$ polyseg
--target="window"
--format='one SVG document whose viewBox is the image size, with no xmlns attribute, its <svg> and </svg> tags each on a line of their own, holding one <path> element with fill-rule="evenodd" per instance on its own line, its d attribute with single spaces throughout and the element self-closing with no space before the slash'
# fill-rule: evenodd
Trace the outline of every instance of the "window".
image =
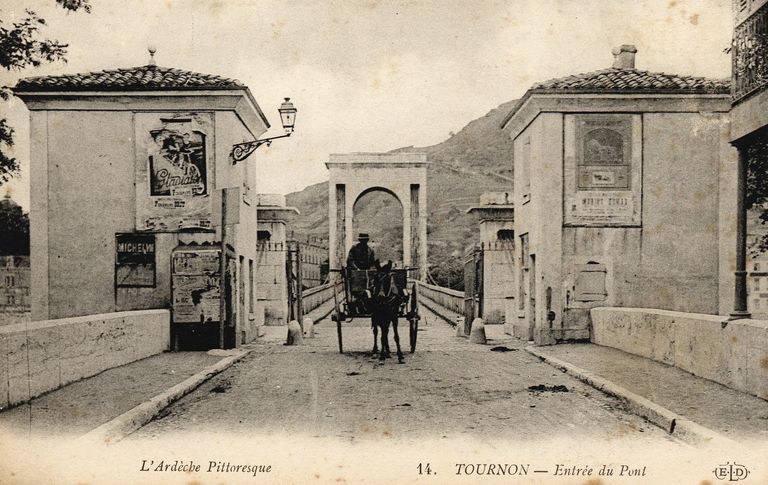
<svg viewBox="0 0 768 485">
<path fill-rule="evenodd" d="M 510 229 L 500 229 L 502 230 L 497 231 L 497 239 L 501 241 L 514 241 L 514 230 Z"/>
<path fill-rule="evenodd" d="M 271 237 L 271 233 L 268 231 L 264 230 L 261 230 L 257 231 L 257 241 L 260 242 L 266 242 L 270 241 Z"/>
<path fill-rule="evenodd" d="M 528 264 L 529 258 L 528 234 L 524 234 L 520 236 L 521 241 L 520 243 L 521 253 L 520 266 L 521 272 L 518 279 L 519 288 L 518 289 L 518 310 L 523 311 L 525 308 L 525 300 L 527 299 L 526 290 L 526 281 L 528 277 L 529 268 Z"/>
<path fill-rule="evenodd" d="M 738 11 L 741 12 L 747 10 L 749 4 L 749 0 L 736 0 L 737 6 Z"/>
<path fill-rule="evenodd" d="M 526 202 L 530 200 L 530 187 L 531 143 L 530 138 L 526 138 L 523 143 L 522 151 L 521 172 L 521 187 L 523 202 Z"/>
<path fill-rule="evenodd" d="M 249 313 L 255 313 L 254 306 L 255 295 L 254 288 L 254 263 L 252 259 L 249 259 Z"/>
<path fill-rule="evenodd" d="M 6 275 L 5 278 L 5 283 L 6 287 L 14 287 L 15 285 L 15 279 L 14 275 Z"/>
</svg>

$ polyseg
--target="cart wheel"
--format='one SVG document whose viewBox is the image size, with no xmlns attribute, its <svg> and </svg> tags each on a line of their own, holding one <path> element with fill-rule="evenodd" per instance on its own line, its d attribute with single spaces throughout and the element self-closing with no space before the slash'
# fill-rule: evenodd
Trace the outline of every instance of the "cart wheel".
<svg viewBox="0 0 768 485">
<path fill-rule="evenodd" d="M 410 353 L 415 353 L 418 331 L 418 316 L 417 318 L 409 320 L 410 325 Z"/>
<path fill-rule="evenodd" d="M 336 318 L 337 327 L 337 331 L 339 350 L 340 353 L 343 354 L 342 332 L 342 330 L 341 315 L 337 315 L 337 320 Z"/>
<path fill-rule="evenodd" d="M 340 309 L 336 290 L 336 286 L 334 283 L 334 289 L 333 293 L 334 297 L 334 308 L 335 312 L 334 315 L 334 319 L 337 325 L 337 333 L 339 349 L 339 353 L 343 354 L 342 326 L 342 321 L 344 317 Z"/>
<path fill-rule="evenodd" d="M 413 353 L 415 352 L 418 333 L 418 325 L 420 317 L 418 312 L 417 289 L 416 284 L 413 284 L 412 291 L 409 300 L 410 346 L 410 352 Z"/>
</svg>

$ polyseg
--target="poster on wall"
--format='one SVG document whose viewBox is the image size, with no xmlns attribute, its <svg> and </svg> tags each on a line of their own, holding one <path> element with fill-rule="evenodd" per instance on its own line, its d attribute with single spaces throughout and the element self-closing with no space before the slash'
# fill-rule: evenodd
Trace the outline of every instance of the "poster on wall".
<svg viewBox="0 0 768 485">
<path fill-rule="evenodd" d="M 220 280 L 218 275 L 198 275 L 180 276 L 176 275 L 174 279 L 173 298 L 173 323 L 211 323 L 220 321 Z"/>
<path fill-rule="evenodd" d="M 119 233 L 116 235 L 115 276 L 115 287 L 155 287 L 156 279 L 155 234 Z"/>
<path fill-rule="evenodd" d="M 633 194 L 624 192 L 612 191 L 591 191 L 589 192 L 580 192 L 576 194 L 570 200 L 570 215 L 585 221 L 594 222 L 606 222 L 631 221 L 634 210 Z"/>
<path fill-rule="evenodd" d="M 136 228 L 142 231 L 171 232 L 188 229 L 211 229 L 212 151 L 213 124 L 210 115 L 193 113 L 174 114 L 136 113 L 137 167 L 136 187 L 137 195 Z"/>
<path fill-rule="evenodd" d="M 567 115 L 565 125 L 564 215 L 566 224 L 579 225 L 635 225 L 640 223 L 641 137 L 641 120 L 633 115 L 584 115 Z"/>
<path fill-rule="evenodd" d="M 175 251 L 172 256 L 173 318 L 174 323 L 211 323 L 220 321 L 220 283 L 219 250 L 189 250 Z"/>
</svg>

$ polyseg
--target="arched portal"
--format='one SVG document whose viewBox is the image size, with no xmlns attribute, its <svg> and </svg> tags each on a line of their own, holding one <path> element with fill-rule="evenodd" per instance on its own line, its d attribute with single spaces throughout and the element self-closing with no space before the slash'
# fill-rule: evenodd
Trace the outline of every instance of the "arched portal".
<svg viewBox="0 0 768 485">
<path fill-rule="evenodd" d="M 383 263 L 390 259 L 399 267 L 403 267 L 403 243 L 402 239 L 403 227 L 403 207 L 401 202 L 394 193 L 387 189 L 377 186 L 366 190 L 358 196 L 353 205 L 353 240 L 361 232 L 369 233 L 371 239 L 369 245 L 374 249 L 376 257 Z"/>
<path fill-rule="evenodd" d="M 374 191 L 383 191 L 393 195 L 400 202 L 402 209 L 402 261 L 404 266 L 418 267 L 419 271 L 411 275 L 423 280 L 427 273 L 427 248 L 426 153 L 351 153 L 349 154 L 331 154 L 326 165 L 329 170 L 329 254 L 330 267 L 334 269 L 340 268 L 357 236 L 354 232 L 353 221 L 355 203 L 362 197 Z"/>
</svg>

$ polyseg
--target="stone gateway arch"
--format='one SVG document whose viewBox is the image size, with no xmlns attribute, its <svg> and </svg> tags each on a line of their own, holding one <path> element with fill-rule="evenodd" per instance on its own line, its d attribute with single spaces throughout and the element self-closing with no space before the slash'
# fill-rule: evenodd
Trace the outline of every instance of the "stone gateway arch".
<svg viewBox="0 0 768 485">
<path fill-rule="evenodd" d="M 403 233 L 403 265 L 419 267 L 418 271 L 411 274 L 415 279 L 425 280 L 427 273 L 427 204 L 426 196 L 427 166 L 426 153 L 350 153 L 348 154 L 331 154 L 326 165 L 329 170 L 329 254 L 330 269 L 338 269 L 345 263 L 347 253 L 356 240 L 353 231 L 353 212 L 355 204 L 362 196 L 374 190 L 381 190 L 394 196 L 402 205 Z"/>
</svg>

